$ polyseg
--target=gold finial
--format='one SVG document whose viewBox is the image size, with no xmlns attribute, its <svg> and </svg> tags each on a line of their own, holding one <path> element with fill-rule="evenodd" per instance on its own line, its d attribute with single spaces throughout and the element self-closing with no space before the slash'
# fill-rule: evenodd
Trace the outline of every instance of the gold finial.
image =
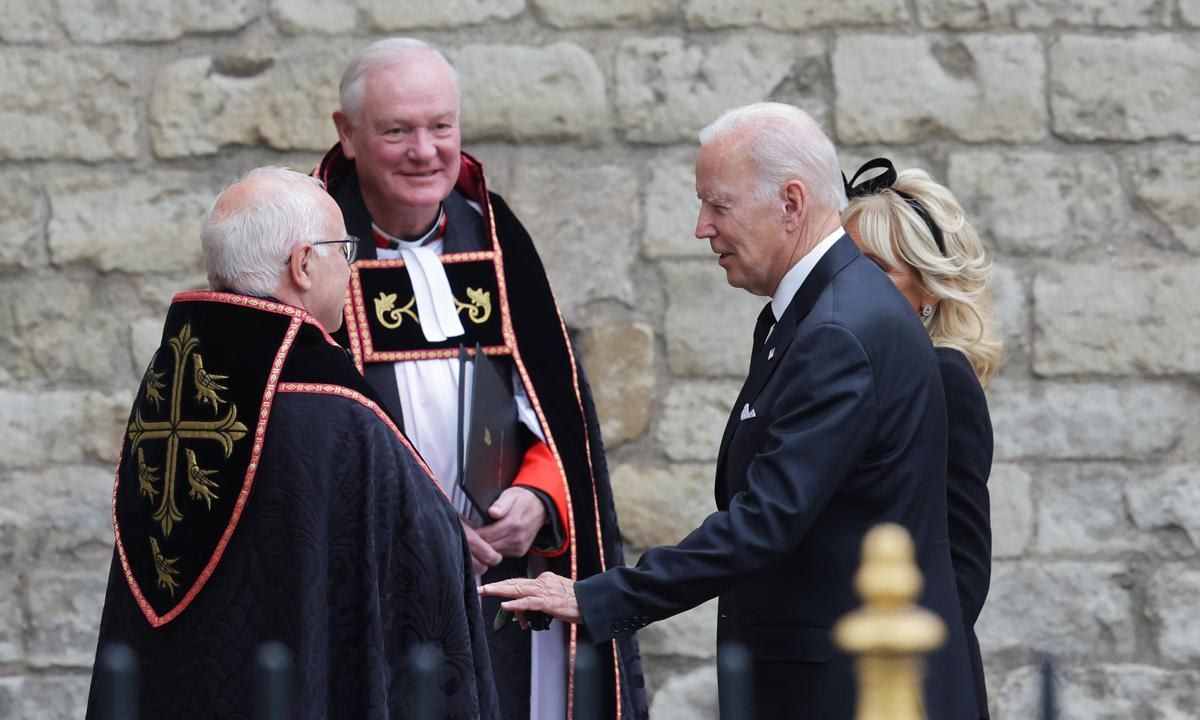
<svg viewBox="0 0 1200 720">
<path fill-rule="evenodd" d="M 944 642 L 946 631 L 944 624 L 936 615 L 913 604 L 920 592 L 923 580 L 914 560 L 913 543 L 907 531 L 899 525 L 883 524 L 875 527 L 864 537 L 861 566 L 855 578 L 855 587 L 864 604 L 862 608 L 843 617 L 834 628 L 835 641 L 842 650 L 857 656 L 858 696 L 856 720 L 921 720 L 925 717 L 921 686 L 923 673 L 921 655 L 937 648 Z"/>
</svg>

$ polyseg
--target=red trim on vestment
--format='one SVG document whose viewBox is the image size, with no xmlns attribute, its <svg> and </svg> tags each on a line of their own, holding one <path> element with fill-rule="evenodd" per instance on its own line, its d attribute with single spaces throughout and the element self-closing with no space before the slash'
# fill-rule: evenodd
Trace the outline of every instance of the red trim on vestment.
<svg viewBox="0 0 1200 720">
<path fill-rule="evenodd" d="M 290 316 L 292 320 L 273 362 L 262 397 L 251 456 L 242 487 L 232 513 L 231 518 L 209 561 L 183 598 L 168 612 L 161 616 L 156 613 L 140 589 L 129 565 L 126 551 L 117 519 L 116 503 L 120 477 L 119 473 L 123 454 L 118 458 L 117 473 L 113 494 L 113 521 L 117 551 L 127 583 L 139 607 L 152 627 L 158 628 L 173 620 L 189 606 L 214 572 L 241 518 L 256 475 L 276 386 L 284 363 L 301 326 L 307 322 L 321 329 L 327 341 L 336 345 L 316 320 L 304 310 L 287 305 L 241 295 L 202 291 L 177 294 L 172 302 L 202 301 L 239 305 Z"/>
</svg>

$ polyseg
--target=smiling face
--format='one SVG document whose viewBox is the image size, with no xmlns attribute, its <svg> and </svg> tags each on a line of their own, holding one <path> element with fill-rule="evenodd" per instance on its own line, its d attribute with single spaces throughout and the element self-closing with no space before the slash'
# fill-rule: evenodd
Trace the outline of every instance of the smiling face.
<svg viewBox="0 0 1200 720">
<path fill-rule="evenodd" d="M 371 69 L 363 76 L 364 94 L 361 116 L 356 118 L 339 113 L 335 116 L 344 153 L 355 162 L 364 199 L 373 219 L 389 232 L 402 235 L 416 234 L 434 220 L 439 205 L 453 190 L 459 174 L 461 145 L 458 92 L 456 82 L 449 68 L 432 53 L 419 55 L 403 63 Z"/>
<path fill-rule="evenodd" d="M 756 164 L 737 133 L 714 140 L 700 149 L 696 163 L 696 190 L 701 203 L 695 234 L 697 238 L 707 239 L 721 266 L 726 271 L 728 284 L 761 296 L 771 296 L 787 269 L 791 248 L 785 227 L 782 198 L 759 199 L 756 195 L 758 172 Z"/>
</svg>

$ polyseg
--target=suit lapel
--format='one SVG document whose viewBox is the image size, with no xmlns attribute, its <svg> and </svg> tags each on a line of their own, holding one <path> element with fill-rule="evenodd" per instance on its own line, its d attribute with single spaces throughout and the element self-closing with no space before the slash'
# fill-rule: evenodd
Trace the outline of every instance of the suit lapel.
<svg viewBox="0 0 1200 720">
<path fill-rule="evenodd" d="M 844 234 L 818 262 L 801 286 L 763 345 L 754 350 L 747 378 L 732 410 L 723 435 L 717 459 L 717 492 L 719 505 L 724 491 L 724 464 L 729 445 L 742 419 L 742 413 L 748 405 L 752 408 L 760 393 L 774 372 L 795 337 L 799 323 L 806 317 L 835 275 L 860 254 L 850 237 Z"/>
</svg>

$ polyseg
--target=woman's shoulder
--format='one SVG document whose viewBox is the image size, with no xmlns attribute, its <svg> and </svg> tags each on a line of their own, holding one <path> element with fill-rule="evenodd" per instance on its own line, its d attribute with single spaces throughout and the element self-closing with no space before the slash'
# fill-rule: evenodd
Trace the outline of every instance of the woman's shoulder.
<svg viewBox="0 0 1200 720">
<path fill-rule="evenodd" d="M 936 347 L 935 350 L 944 386 L 948 389 L 952 388 L 958 391 L 971 390 L 976 390 L 979 394 L 983 394 L 982 387 L 968 358 L 960 350 L 944 347 Z"/>
</svg>

